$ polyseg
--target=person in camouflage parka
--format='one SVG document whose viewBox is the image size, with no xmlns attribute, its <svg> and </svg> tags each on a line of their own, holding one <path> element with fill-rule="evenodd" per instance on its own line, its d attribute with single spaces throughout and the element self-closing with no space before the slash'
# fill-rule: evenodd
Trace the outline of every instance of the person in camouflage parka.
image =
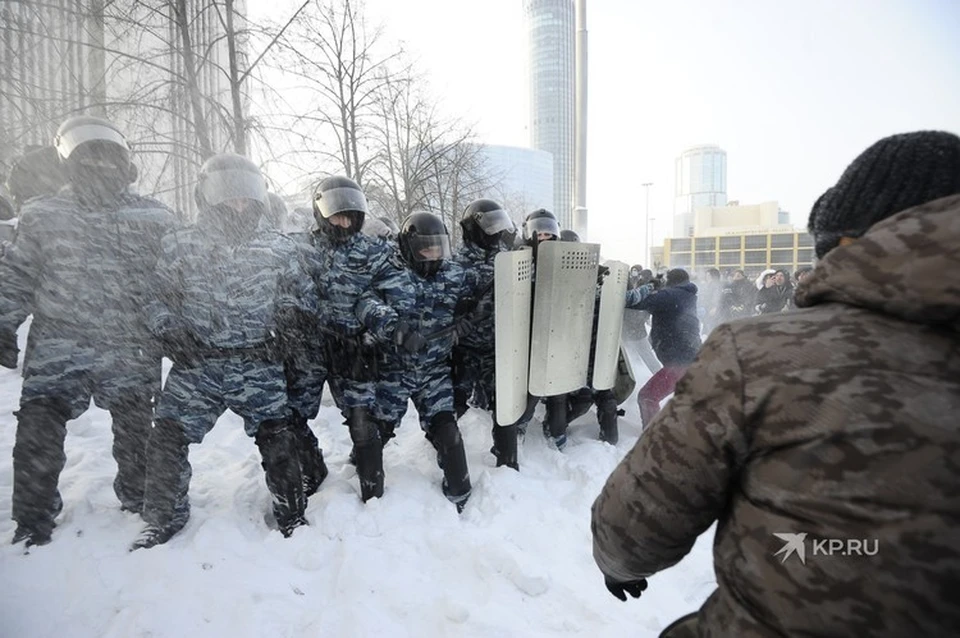
<svg viewBox="0 0 960 638">
<path fill-rule="evenodd" d="M 17 238 L 0 263 L 0 362 L 16 367 L 16 330 L 32 311 L 34 317 L 24 374 L 13 459 L 13 517 L 18 523 L 13 542 L 49 543 L 56 516 L 63 504 L 56 487 L 65 461 L 64 448 L 67 421 L 78 417 L 88 409 L 91 400 L 112 414 L 113 454 L 118 466 L 114 489 L 123 510 L 140 511 L 144 487 L 144 446 L 151 424 L 153 399 L 161 380 L 160 358 L 141 311 L 150 291 L 162 235 L 176 224 L 173 212 L 156 200 L 132 194 L 128 186 L 137 177 L 125 139 L 111 122 L 83 115 L 66 121 L 58 130 L 57 149 L 69 181 L 58 194 L 34 197 L 23 205 Z"/>
<path fill-rule="evenodd" d="M 812 212 L 810 226 L 821 261 L 796 293 L 799 311 L 732 322 L 716 329 L 677 388 L 675 396 L 612 474 L 593 507 L 594 557 L 615 596 L 639 595 L 648 576 L 676 564 L 715 521 L 714 557 L 718 589 L 685 624 L 688 636 L 947 636 L 960 632 L 960 535 L 960 428 L 960 160 L 960 138 L 946 133 L 924 132 L 885 138 L 864 152 Z M 823 539 L 851 540 L 875 551 L 824 555 Z M 785 542 L 794 544 L 795 557 L 785 551 Z"/>
</svg>

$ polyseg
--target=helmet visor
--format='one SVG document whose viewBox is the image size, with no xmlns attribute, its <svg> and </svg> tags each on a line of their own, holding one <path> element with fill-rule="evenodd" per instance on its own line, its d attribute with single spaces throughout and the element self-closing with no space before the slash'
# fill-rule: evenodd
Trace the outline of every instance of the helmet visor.
<svg viewBox="0 0 960 638">
<path fill-rule="evenodd" d="M 322 192 L 318 192 L 314 200 L 315 207 L 323 217 L 328 219 L 338 213 L 349 211 L 368 212 L 366 198 L 362 191 L 348 187 L 337 187 Z"/>
<path fill-rule="evenodd" d="M 266 182 L 262 177 L 245 170 L 222 170 L 209 173 L 203 180 L 201 190 L 205 202 L 211 206 L 216 206 L 229 200 L 238 199 L 250 199 L 268 205 Z"/>
<path fill-rule="evenodd" d="M 65 160 L 82 144 L 92 141 L 104 141 L 114 143 L 129 153 L 129 147 L 123 135 L 118 131 L 110 127 L 97 124 L 86 124 L 71 128 L 55 138 L 55 146 L 60 157 Z"/>
<path fill-rule="evenodd" d="M 506 231 L 515 232 L 515 225 L 507 213 L 501 209 L 494 209 L 496 210 L 486 211 L 477 217 L 477 222 L 482 231 L 488 235 L 494 235 L 502 231 Z"/>
<path fill-rule="evenodd" d="M 413 235 L 404 239 L 408 247 L 410 258 L 414 261 L 420 262 L 437 261 L 452 258 L 452 253 L 449 241 L 449 235 Z"/>
<path fill-rule="evenodd" d="M 557 221 L 550 217 L 545 216 L 527 220 L 525 227 L 525 234 L 528 239 L 533 238 L 539 233 L 547 233 L 559 238 L 560 234 L 560 229 Z"/>
</svg>

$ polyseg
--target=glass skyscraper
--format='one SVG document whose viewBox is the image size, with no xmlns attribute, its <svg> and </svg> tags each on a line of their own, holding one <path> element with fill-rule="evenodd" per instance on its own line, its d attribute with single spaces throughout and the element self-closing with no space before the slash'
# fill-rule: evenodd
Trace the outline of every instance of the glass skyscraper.
<svg viewBox="0 0 960 638">
<path fill-rule="evenodd" d="M 705 145 L 687 149 L 676 159 L 675 178 L 674 227 L 673 238 L 692 237 L 694 230 L 694 211 L 698 208 L 708 206 L 723 206 L 727 204 L 726 185 L 726 152 L 715 145 Z"/>
<path fill-rule="evenodd" d="M 553 154 L 553 212 L 558 218 L 561 228 L 573 228 L 574 185 L 575 181 L 575 10 L 573 0 L 524 0 L 529 45 L 530 95 L 530 129 L 532 147 Z"/>
</svg>

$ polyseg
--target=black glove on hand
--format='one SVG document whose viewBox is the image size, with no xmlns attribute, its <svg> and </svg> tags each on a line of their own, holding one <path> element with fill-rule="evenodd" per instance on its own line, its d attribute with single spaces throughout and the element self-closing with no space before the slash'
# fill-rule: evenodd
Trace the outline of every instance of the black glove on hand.
<svg viewBox="0 0 960 638">
<path fill-rule="evenodd" d="M 611 594 L 620 600 L 625 602 L 628 594 L 634 598 L 639 598 L 648 585 L 647 580 L 643 578 L 636 580 L 622 583 L 614 581 L 605 576 L 605 586 Z"/>
<path fill-rule="evenodd" d="M 602 265 L 598 265 L 598 271 L 597 284 L 602 286 L 604 278 L 610 273 L 609 267 Z"/>
<path fill-rule="evenodd" d="M 458 341 L 467 335 L 474 331 L 474 327 L 473 322 L 470 316 L 462 316 L 455 319 L 455 334 Z"/>
<path fill-rule="evenodd" d="M 179 365 L 189 367 L 197 365 L 202 359 L 201 351 L 203 347 L 196 339 L 190 330 L 183 327 L 166 330 L 160 337 L 163 354 Z"/>
<path fill-rule="evenodd" d="M 411 354 L 415 354 L 423 350 L 427 343 L 426 339 L 415 329 L 406 322 L 400 322 L 395 331 L 393 339 L 395 344 Z"/>
<path fill-rule="evenodd" d="M 16 332 L 2 331 L 0 334 L 0 366 L 10 369 L 17 369 L 19 351 Z"/>
</svg>

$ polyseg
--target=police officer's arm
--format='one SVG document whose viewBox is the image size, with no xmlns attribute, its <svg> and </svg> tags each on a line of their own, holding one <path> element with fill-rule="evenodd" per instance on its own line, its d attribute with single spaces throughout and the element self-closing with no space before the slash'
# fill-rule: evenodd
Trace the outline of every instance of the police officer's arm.
<svg viewBox="0 0 960 638">
<path fill-rule="evenodd" d="M 603 574 L 614 581 L 627 582 L 648 576 L 676 564 L 689 552 L 695 541 L 721 514 L 728 502 L 728 495 L 747 454 L 742 397 L 742 377 L 733 334 L 729 326 L 722 325 L 714 331 L 677 387 L 673 400 L 658 414 L 630 452 L 612 473 L 592 509 L 593 554 Z"/>
<path fill-rule="evenodd" d="M 44 219 L 43 201 L 47 198 L 37 198 L 23 207 L 15 241 L 9 246 L 0 262 L 0 332 L 15 332 L 17 328 L 30 314 L 33 295 L 42 271 L 44 259 L 42 229 Z"/>
<path fill-rule="evenodd" d="M 393 304 L 412 295 L 406 270 L 393 258 L 392 253 L 386 249 L 378 255 L 373 263 L 374 273 L 370 287 L 360 297 L 355 307 L 355 312 L 358 319 L 379 341 L 388 342 L 392 340 L 399 325 L 399 315 Z"/>
<path fill-rule="evenodd" d="M 182 304 L 183 280 L 178 266 L 180 250 L 177 231 L 173 231 L 164 236 L 161 242 L 161 249 L 153 274 L 148 297 L 144 309 L 147 327 L 154 336 L 161 336 L 181 323 L 180 310 Z"/>
</svg>

